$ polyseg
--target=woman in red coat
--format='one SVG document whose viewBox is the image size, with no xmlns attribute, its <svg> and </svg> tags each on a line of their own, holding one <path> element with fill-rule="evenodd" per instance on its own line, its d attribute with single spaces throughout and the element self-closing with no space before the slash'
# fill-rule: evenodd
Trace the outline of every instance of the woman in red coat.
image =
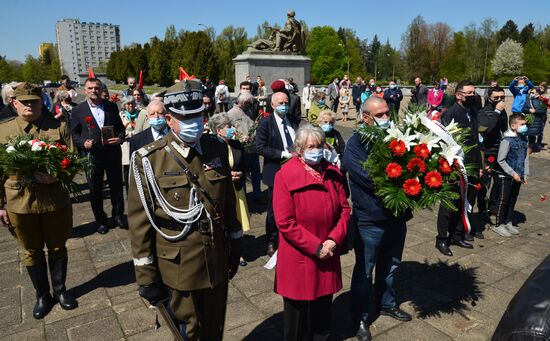
<svg viewBox="0 0 550 341">
<path fill-rule="evenodd" d="M 342 288 L 341 269 L 339 255 L 339 247 L 345 240 L 350 213 L 350 209 L 343 184 L 343 178 L 339 169 L 323 159 L 324 133 L 321 129 L 308 124 L 298 129 L 294 145 L 297 155 L 284 164 L 276 175 L 274 184 L 273 205 L 275 218 L 280 235 L 275 278 L 275 292 L 284 297 L 284 330 L 285 340 L 304 340 L 328 337 L 330 330 L 332 295 Z"/>
</svg>

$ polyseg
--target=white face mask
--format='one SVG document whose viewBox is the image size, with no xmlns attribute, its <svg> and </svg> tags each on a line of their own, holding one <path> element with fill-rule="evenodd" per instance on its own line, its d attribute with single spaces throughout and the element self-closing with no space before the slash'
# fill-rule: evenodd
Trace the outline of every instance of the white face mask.
<svg viewBox="0 0 550 341">
<path fill-rule="evenodd" d="M 195 118 L 183 121 L 179 121 L 179 130 L 180 130 L 178 135 L 182 141 L 187 143 L 192 144 L 196 143 L 201 137 L 203 133 L 204 129 L 204 122 L 202 116 L 200 116 Z"/>
</svg>

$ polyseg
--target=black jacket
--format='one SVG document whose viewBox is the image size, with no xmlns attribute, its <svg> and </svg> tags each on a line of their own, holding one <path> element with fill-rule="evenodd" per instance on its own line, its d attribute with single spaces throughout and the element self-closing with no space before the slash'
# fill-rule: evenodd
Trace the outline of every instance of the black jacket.
<svg viewBox="0 0 550 341">
<path fill-rule="evenodd" d="M 506 111 L 504 110 L 500 113 L 496 111 L 491 103 L 487 103 L 479 112 L 477 116 L 478 126 L 479 131 L 483 138 L 481 145 L 486 157 L 487 156 L 496 156 L 498 153 L 499 146 L 502 139 L 502 134 L 507 130 L 508 126 L 507 120 L 508 120 Z"/>
<path fill-rule="evenodd" d="M 93 156 L 93 163 L 111 163 L 120 164 L 122 155 L 120 145 L 103 145 L 101 138 L 101 131 L 95 119 L 92 114 L 87 101 L 85 101 L 73 108 L 71 120 L 71 131 L 74 143 L 80 150 L 85 150 L 84 146 L 84 142 L 89 139 L 94 139 L 94 144 L 90 154 Z M 113 126 L 114 130 L 115 136 L 124 139 L 125 135 L 125 128 L 121 120 L 117 106 L 112 102 L 103 100 L 102 104 L 105 115 L 104 122 L 104 126 Z M 93 128 L 89 129 L 85 119 L 89 116 L 92 116 Z"/>
<path fill-rule="evenodd" d="M 480 150 L 479 145 L 478 126 L 477 119 L 477 113 L 475 109 L 469 109 L 462 107 L 460 104 L 456 103 L 441 115 L 441 120 L 442 124 L 447 125 L 454 119 L 454 122 L 461 128 L 471 130 L 464 141 L 465 145 L 471 147 L 469 151 L 466 153 L 464 161 L 466 165 L 471 165 L 479 169 L 482 167 Z"/>
<path fill-rule="evenodd" d="M 492 341 L 546 341 L 550 339 L 550 256 L 547 256 L 545 260 L 536 268 L 510 302 L 499 323 L 492 338 Z"/>
<path fill-rule="evenodd" d="M 153 128 L 149 128 L 137 134 L 130 138 L 129 143 L 129 149 L 130 155 L 144 146 L 153 142 L 154 140 L 153 135 L 151 129 Z"/>
<path fill-rule="evenodd" d="M 271 114 L 261 120 L 256 131 L 256 136 L 255 141 L 258 154 L 262 155 L 264 157 L 264 161 L 262 175 L 263 182 L 268 186 L 272 187 L 274 183 L 274 178 L 277 171 L 281 168 L 281 163 L 285 160 L 280 157 L 284 147 L 281 134 L 280 134 L 274 115 L 276 114 Z M 296 124 L 291 121 L 292 128 L 296 131 L 298 128 L 298 124 Z"/>
</svg>

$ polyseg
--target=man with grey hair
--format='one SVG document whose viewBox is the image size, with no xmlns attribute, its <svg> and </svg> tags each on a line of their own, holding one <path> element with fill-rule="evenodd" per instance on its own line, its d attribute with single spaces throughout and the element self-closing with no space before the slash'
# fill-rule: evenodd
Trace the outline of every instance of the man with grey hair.
<svg viewBox="0 0 550 341">
<path fill-rule="evenodd" d="M 167 125 L 165 116 L 167 112 L 162 100 L 157 98 L 157 99 L 150 102 L 146 109 L 147 112 L 145 116 L 148 127 L 135 135 L 130 140 L 130 155 L 132 155 L 134 151 L 138 150 L 142 147 L 155 141 L 161 139 L 167 135 L 170 129 Z"/>
<path fill-rule="evenodd" d="M 12 103 L 15 98 L 14 93 L 14 89 L 18 83 L 10 83 L 6 84 L 2 87 L 1 95 L 2 97 L 2 101 L 5 106 L 0 113 L 0 122 L 6 119 L 18 116 Z"/>
<path fill-rule="evenodd" d="M 406 233 L 406 221 L 412 217 L 410 213 L 397 217 L 384 207 L 382 199 L 376 196 L 374 185 L 369 176 L 369 170 L 362 167 L 362 163 L 367 161 L 371 147 L 371 142 L 363 139 L 359 132 L 355 132 L 346 145 L 343 160 L 344 167 L 348 170 L 353 208 L 353 215 L 355 230 L 355 254 L 356 262 L 353 273 L 351 285 L 351 291 L 352 313 L 358 328 L 356 337 L 360 340 L 371 340 L 369 328 L 369 306 L 381 307 L 380 314 L 389 316 L 401 321 L 411 321 L 411 316 L 400 309 L 395 297 L 395 292 L 393 284 L 395 273 L 401 261 Z M 385 100 L 379 97 L 369 97 L 362 106 L 362 120 L 364 125 L 373 126 L 385 131 L 390 125 L 390 112 Z M 373 270 L 376 265 L 375 302 L 369 302 L 373 285 Z"/>
<path fill-rule="evenodd" d="M 227 113 L 228 116 L 232 124 L 236 129 L 241 139 L 240 139 L 242 143 L 247 143 L 250 138 L 250 129 L 254 126 L 254 121 L 245 113 L 252 105 L 254 98 L 250 92 L 245 92 L 240 94 L 235 104 Z"/>
<path fill-rule="evenodd" d="M 280 168 L 283 161 L 292 157 L 291 151 L 295 138 L 295 132 L 298 128 L 298 124 L 289 119 L 287 115 L 289 111 L 289 97 L 283 92 L 275 92 L 271 99 L 271 104 L 274 114 L 267 116 L 261 120 L 256 131 L 256 146 L 258 154 L 263 155 L 264 159 L 263 170 L 263 183 L 268 186 L 267 197 L 268 204 L 266 218 L 267 254 L 272 257 L 277 247 L 277 229 L 274 218 L 272 201 L 273 197 L 273 188 L 275 175 Z"/>
</svg>

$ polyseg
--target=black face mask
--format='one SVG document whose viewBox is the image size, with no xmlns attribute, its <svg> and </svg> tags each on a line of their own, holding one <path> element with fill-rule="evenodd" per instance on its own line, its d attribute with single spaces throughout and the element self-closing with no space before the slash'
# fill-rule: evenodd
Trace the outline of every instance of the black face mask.
<svg viewBox="0 0 550 341">
<path fill-rule="evenodd" d="M 464 107 L 468 108 L 472 108 L 475 107 L 476 103 L 476 96 L 474 95 L 472 96 L 465 96 L 465 97 L 462 103 L 463 103 Z"/>
</svg>

